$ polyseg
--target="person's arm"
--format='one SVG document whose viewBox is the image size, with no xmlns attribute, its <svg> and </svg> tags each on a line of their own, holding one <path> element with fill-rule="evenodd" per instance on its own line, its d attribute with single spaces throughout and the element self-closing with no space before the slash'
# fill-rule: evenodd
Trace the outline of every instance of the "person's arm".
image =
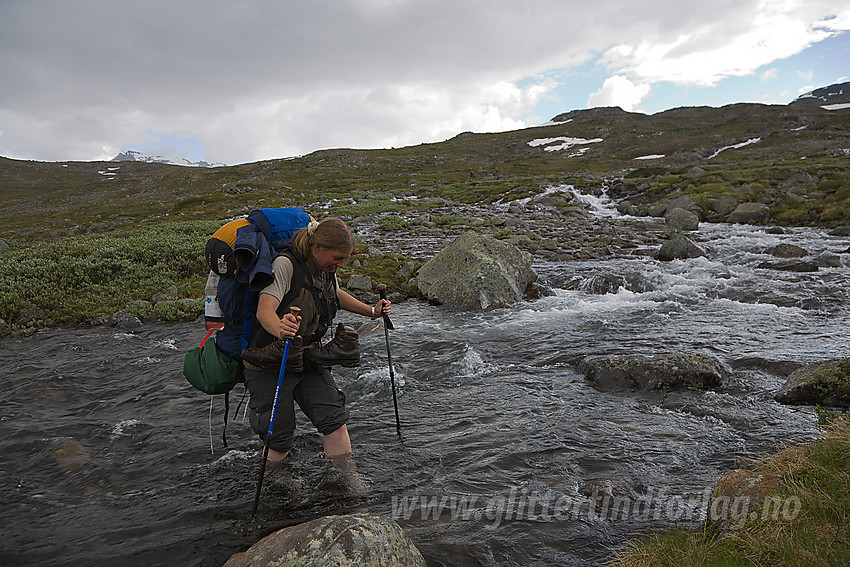
<svg viewBox="0 0 850 567">
<path fill-rule="evenodd" d="M 257 312 L 257 317 L 259 322 L 269 333 L 278 338 L 291 338 L 298 332 L 301 317 L 295 317 L 291 313 L 287 313 L 283 318 L 279 318 L 276 312 L 281 302 L 273 295 L 266 293 L 261 293 L 258 301 Z"/>
<path fill-rule="evenodd" d="M 373 307 L 372 307 L 360 301 L 341 289 L 338 289 L 338 298 L 342 309 L 371 318 L 375 318 L 379 317 L 383 314 L 389 314 L 391 309 L 391 301 L 382 299 Z"/>
</svg>

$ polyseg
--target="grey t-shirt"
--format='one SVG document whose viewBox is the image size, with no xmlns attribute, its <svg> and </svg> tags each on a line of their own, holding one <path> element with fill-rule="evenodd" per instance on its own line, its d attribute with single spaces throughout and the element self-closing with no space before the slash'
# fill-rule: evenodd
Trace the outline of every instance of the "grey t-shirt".
<svg viewBox="0 0 850 567">
<path fill-rule="evenodd" d="M 285 255 L 280 254 L 272 263 L 275 281 L 260 292 L 269 294 L 281 301 L 290 288 L 293 274 L 293 268 L 292 261 Z M 334 274 L 336 289 L 339 289 L 339 283 L 335 272 Z"/>
</svg>

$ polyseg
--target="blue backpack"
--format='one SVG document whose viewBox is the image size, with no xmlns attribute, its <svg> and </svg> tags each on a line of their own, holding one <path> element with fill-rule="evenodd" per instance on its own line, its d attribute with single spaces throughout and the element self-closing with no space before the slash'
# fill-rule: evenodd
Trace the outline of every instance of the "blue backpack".
<svg viewBox="0 0 850 567">
<path fill-rule="evenodd" d="M 214 297 L 208 297 L 206 301 L 217 302 L 219 310 L 205 311 L 207 329 L 219 328 L 213 343 L 205 338 L 198 347 L 188 352 L 184 358 L 184 375 L 194 387 L 208 394 L 225 394 L 225 430 L 222 434 L 223 446 L 227 447 L 226 435 L 227 417 L 229 410 L 229 391 L 238 383 L 244 381 L 242 375 L 241 352 L 246 348 L 253 329 L 254 316 L 260 292 L 252 289 L 249 284 L 237 278 L 241 258 L 244 263 L 244 255 L 233 254 L 238 230 L 258 230 L 277 253 L 291 246 L 293 236 L 299 229 L 307 226 L 314 219 L 301 208 L 264 208 L 251 211 L 247 219 L 239 219 L 225 224 L 209 238 L 205 247 L 205 256 L 210 270 L 220 276 Z"/>
<path fill-rule="evenodd" d="M 275 251 L 279 252 L 290 247 L 295 233 L 300 229 L 307 226 L 313 219 L 307 212 L 295 207 L 286 208 L 265 208 L 252 210 L 248 215 L 249 227 L 243 224 L 235 226 L 232 240 L 223 241 L 219 238 L 221 229 L 207 242 L 207 257 L 211 270 L 222 265 L 235 266 L 231 273 L 223 273 L 219 281 L 217 297 L 225 325 L 223 329 L 217 333 L 215 341 L 217 348 L 231 357 L 241 361 L 241 352 L 247 347 L 249 338 L 253 330 L 254 313 L 260 293 L 238 279 L 236 273 L 240 266 L 238 260 L 234 262 L 233 248 L 238 230 L 259 230 Z M 218 253 L 211 256 L 209 252 L 211 246 L 218 248 Z M 222 242 L 228 247 L 222 249 Z M 224 256 L 224 262 L 219 261 Z"/>
</svg>

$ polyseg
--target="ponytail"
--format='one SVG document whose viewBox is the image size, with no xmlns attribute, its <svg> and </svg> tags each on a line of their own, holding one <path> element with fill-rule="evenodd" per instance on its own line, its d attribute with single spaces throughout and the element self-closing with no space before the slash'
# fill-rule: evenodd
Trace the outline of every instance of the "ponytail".
<svg viewBox="0 0 850 567">
<path fill-rule="evenodd" d="M 330 217 L 319 222 L 313 221 L 306 227 L 299 229 L 293 237 L 292 242 L 292 249 L 299 257 L 305 260 L 309 258 L 314 244 L 318 244 L 325 248 L 333 250 L 354 250 L 354 238 L 345 222 L 338 218 Z"/>
</svg>

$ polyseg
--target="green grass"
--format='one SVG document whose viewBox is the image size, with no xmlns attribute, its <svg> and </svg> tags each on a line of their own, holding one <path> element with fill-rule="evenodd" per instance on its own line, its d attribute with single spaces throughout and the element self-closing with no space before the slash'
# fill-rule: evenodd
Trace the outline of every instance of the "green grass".
<svg viewBox="0 0 850 567">
<path fill-rule="evenodd" d="M 761 462 L 757 470 L 779 475 L 782 479 L 777 495 L 782 498 L 797 498 L 801 504 L 797 515 L 749 519 L 738 529 L 720 533 L 716 529 L 704 527 L 698 531 L 676 530 L 653 535 L 636 542 L 618 556 L 614 564 L 624 567 L 703 565 L 736 567 L 775 566 L 800 567 L 804 566 L 821 567 L 847 565 L 850 555 L 850 419 L 846 414 L 825 425 L 823 438 L 809 446 L 787 448 Z"/>
</svg>

